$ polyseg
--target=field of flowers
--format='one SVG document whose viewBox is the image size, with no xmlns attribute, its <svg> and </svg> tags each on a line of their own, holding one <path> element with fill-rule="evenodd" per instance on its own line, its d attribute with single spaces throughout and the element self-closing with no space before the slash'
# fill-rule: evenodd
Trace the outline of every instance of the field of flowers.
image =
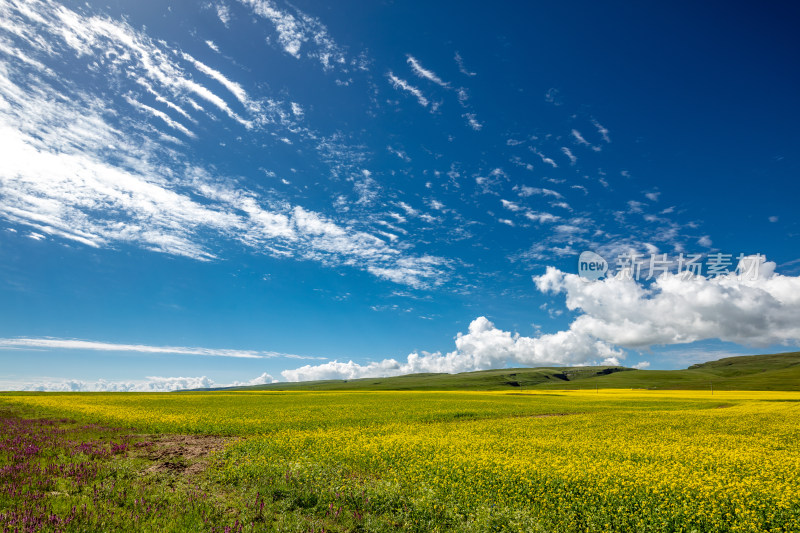
<svg viewBox="0 0 800 533">
<path fill-rule="evenodd" d="M 236 522 L 243 531 L 385 531 L 403 529 L 422 531 L 800 531 L 800 394 L 787 392 L 668 392 L 615 390 L 556 392 L 427 392 L 108 394 L 10 394 L 0 396 L 0 407 L 35 409 L 38 413 L 127 428 L 151 434 L 174 433 L 239 436 L 211 459 L 213 465 L 203 473 L 204 491 L 234 494 L 228 505 L 251 519 Z M 260 500 L 263 514 L 265 502 L 273 520 L 252 520 L 252 502 Z M 5 468 L 10 459 L 0 453 L 0 467 Z"/>
</svg>

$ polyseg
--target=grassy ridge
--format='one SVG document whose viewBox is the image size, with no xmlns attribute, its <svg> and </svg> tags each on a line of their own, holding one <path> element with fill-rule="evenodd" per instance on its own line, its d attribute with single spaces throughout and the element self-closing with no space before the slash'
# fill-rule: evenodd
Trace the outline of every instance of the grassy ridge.
<svg viewBox="0 0 800 533">
<path fill-rule="evenodd" d="M 719 390 L 800 390 L 800 352 L 731 357 L 695 365 L 683 370 L 638 370 L 622 367 L 556 367 L 501 369 L 453 374 L 414 374 L 396 377 L 280 383 L 236 388 L 231 390 L 296 390 L 319 391 L 358 390 L 493 390 L 538 389 L 635 388 L 687 390 L 709 389 L 712 385 Z"/>
</svg>

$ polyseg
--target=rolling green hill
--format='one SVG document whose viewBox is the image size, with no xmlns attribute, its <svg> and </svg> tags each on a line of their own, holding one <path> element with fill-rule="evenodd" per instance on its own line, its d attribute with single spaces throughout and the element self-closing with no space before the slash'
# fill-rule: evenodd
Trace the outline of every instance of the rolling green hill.
<svg viewBox="0 0 800 533">
<path fill-rule="evenodd" d="M 346 380 L 333 380 L 286 383 L 230 388 L 222 390 L 314 390 L 324 391 L 345 390 L 490 390 L 545 389 L 620 388 L 673 389 L 689 390 L 707 389 L 712 386 L 718 390 L 800 390 L 800 352 L 731 357 L 695 365 L 683 370 L 639 370 L 622 367 L 552 367 L 501 369 L 453 374 L 413 374 L 395 377 Z"/>
<path fill-rule="evenodd" d="M 496 390 L 533 387 L 550 383 L 563 385 L 570 383 L 583 381 L 597 376 L 632 370 L 624 367 L 552 367 L 499 369 L 452 374 L 442 373 L 424 373 L 385 378 L 368 378 L 349 380 L 334 380 L 281 383 L 244 387 L 238 387 L 224 390 Z"/>
</svg>

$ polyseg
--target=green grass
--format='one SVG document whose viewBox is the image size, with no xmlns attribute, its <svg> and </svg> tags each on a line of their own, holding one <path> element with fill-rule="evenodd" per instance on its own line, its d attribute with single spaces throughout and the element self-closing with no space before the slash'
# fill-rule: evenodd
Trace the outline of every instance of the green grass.
<svg viewBox="0 0 800 533">
<path fill-rule="evenodd" d="M 732 392 L 635 390 L 523 391 L 341 391 L 146 393 L 0 393 L 0 531 L 93 531 L 322 532 L 489 532 L 655 531 L 670 532 L 800 531 L 800 451 L 796 445 L 800 434 L 800 392 Z M 730 374 L 739 372 L 722 364 L 711 371 Z M 584 371 L 573 383 L 594 380 Z"/>
<path fill-rule="evenodd" d="M 800 352 L 732 357 L 695 365 L 681 370 L 638 370 L 622 367 L 555 367 L 500 369 L 454 374 L 412 374 L 399 377 L 314 381 L 240 387 L 230 390 L 292 390 L 315 391 L 374 390 L 494 390 L 539 389 L 634 388 L 686 390 L 710 389 L 712 385 L 719 390 L 800 390 Z"/>
<path fill-rule="evenodd" d="M 238 387 L 222 390 L 296 390 L 319 391 L 363 390 L 502 390 L 520 388 L 530 388 L 535 386 L 551 384 L 560 385 L 577 381 L 583 381 L 601 375 L 634 370 L 622 367 L 600 366 L 602 367 L 554 367 L 499 369 L 454 374 L 434 373 L 413 374 L 386 378 L 367 378 L 351 380 L 330 380 L 293 383 L 282 383 L 244 387 Z"/>
</svg>

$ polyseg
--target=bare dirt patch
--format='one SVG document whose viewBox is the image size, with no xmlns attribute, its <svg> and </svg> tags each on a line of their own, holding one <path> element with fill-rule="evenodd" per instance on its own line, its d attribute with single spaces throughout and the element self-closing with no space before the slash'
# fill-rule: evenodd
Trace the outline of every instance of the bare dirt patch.
<svg viewBox="0 0 800 533">
<path fill-rule="evenodd" d="M 200 474 L 207 468 L 210 456 L 215 452 L 220 451 L 234 439 L 215 436 L 189 435 L 154 435 L 149 437 L 148 445 L 142 448 L 142 456 L 156 462 L 144 471 L 151 473 L 169 473 L 189 475 Z"/>
</svg>

